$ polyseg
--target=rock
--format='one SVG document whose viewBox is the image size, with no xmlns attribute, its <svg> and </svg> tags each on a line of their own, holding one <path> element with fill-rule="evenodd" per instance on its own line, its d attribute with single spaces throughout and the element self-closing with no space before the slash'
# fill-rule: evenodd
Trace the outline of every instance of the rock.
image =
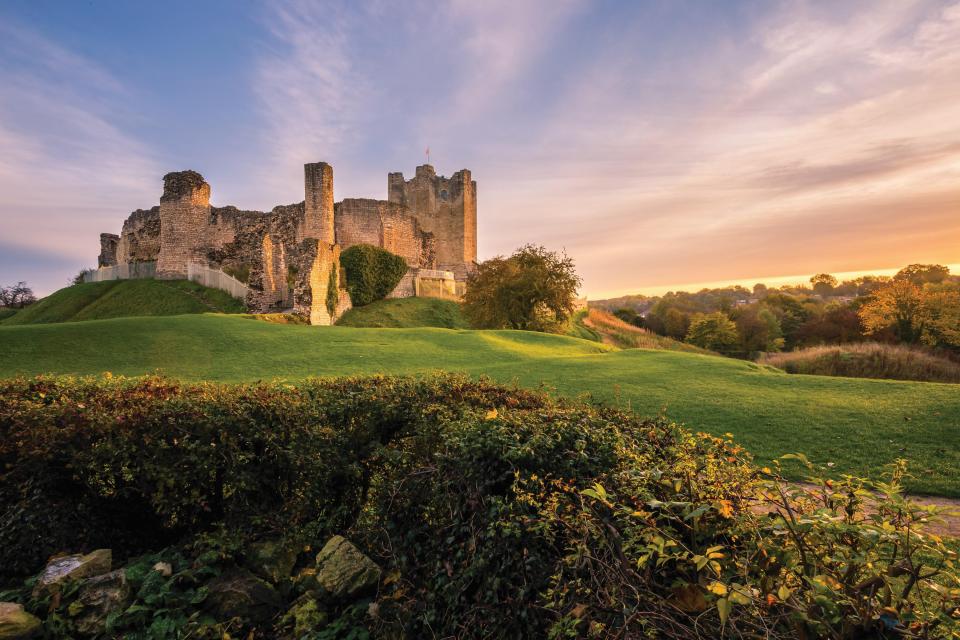
<svg viewBox="0 0 960 640">
<path fill-rule="evenodd" d="M 42 624 L 40 620 L 25 610 L 22 605 L 16 603 L 0 602 L 0 640 L 24 640 L 38 636 L 41 631 Z"/>
<path fill-rule="evenodd" d="M 304 593 L 322 589 L 319 584 L 316 577 L 317 571 L 315 567 L 305 567 L 299 571 L 293 579 L 293 588 L 296 593 Z"/>
<path fill-rule="evenodd" d="M 254 543 L 248 550 L 245 565 L 257 575 L 275 584 L 289 579 L 297 558 L 297 550 L 276 540 Z"/>
<path fill-rule="evenodd" d="M 102 633 L 106 630 L 106 619 L 113 612 L 125 609 L 131 599 L 131 589 L 123 569 L 89 579 L 84 581 L 80 589 L 78 598 L 70 607 L 77 612 L 76 629 L 81 635 L 90 636 Z"/>
<path fill-rule="evenodd" d="M 155 571 L 159 573 L 164 577 L 170 577 L 172 574 L 172 566 L 170 563 L 162 562 L 158 562 L 151 568 Z"/>
<path fill-rule="evenodd" d="M 305 596 L 297 600 L 284 615 L 282 621 L 285 626 L 293 626 L 294 632 L 293 637 L 301 638 L 321 629 L 327 625 L 328 617 L 327 613 L 313 597 Z"/>
<path fill-rule="evenodd" d="M 317 581 L 336 599 L 348 599 L 375 588 L 380 578 L 380 568 L 350 542 L 341 536 L 334 536 L 326 544 L 316 557 Z"/>
<path fill-rule="evenodd" d="M 276 590 L 269 584 L 243 569 L 234 569 L 219 576 L 207 584 L 208 594 L 205 607 L 220 621 L 238 617 L 253 622 L 263 622 L 269 620 L 282 607 L 282 599 Z"/>
<path fill-rule="evenodd" d="M 66 580 L 77 580 L 110 572 L 112 565 L 112 551 L 108 549 L 99 549 L 85 555 L 76 554 L 62 557 L 51 560 L 38 578 L 33 593 L 34 597 L 39 597 L 46 593 L 52 593 L 58 590 L 58 585 Z"/>
</svg>

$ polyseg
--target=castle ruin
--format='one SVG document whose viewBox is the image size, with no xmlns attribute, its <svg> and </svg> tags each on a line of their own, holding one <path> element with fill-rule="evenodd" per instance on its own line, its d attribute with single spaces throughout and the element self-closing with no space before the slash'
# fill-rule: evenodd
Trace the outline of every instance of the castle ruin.
<svg viewBox="0 0 960 640">
<path fill-rule="evenodd" d="M 334 202 L 333 166 L 323 162 L 304 165 L 305 199 L 299 203 L 274 207 L 270 212 L 241 210 L 234 206 L 218 207 L 210 205 L 211 187 L 197 171 L 167 173 L 159 206 L 135 211 L 124 221 L 120 235 L 105 233 L 100 236 L 99 268 L 155 261 L 156 278 L 185 279 L 192 264 L 225 272 L 246 283 L 248 290 L 246 301 L 249 310 L 260 313 L 290 309 L 309 318 L 312 324 L 330 324 L 351 305 L 338 268 L 340 251 L 358 243 L 376 245 L 403 257 L 410 269 L 390 297 L 414 296 L 417 274 L 448 272 L 456 282 L 462 283 L 477 261 L 477 224 L 476 183 L 466 168 L 448 177 L 438 176 L 430 164 L 418 166 L 414 177 L 407 181 L 401 173 L 388 173 L 387 200 L 349 198 Z"/>
</svg>

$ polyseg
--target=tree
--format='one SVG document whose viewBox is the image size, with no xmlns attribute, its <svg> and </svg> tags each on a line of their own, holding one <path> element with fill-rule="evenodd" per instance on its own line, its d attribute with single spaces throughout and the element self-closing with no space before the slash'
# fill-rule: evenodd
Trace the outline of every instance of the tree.
<svg viewBox="0 0 960 640">
<path fill-rule="evenodd" d="M 567 324 L 574 310 L 574 304 L 581 280 L 575 271 L 573 260 L 565 255 L 550 251 L 541 246 L 525 245 L 508 258 L 499 256 L 481 263 L 473 273 L 469 275 L 463 305 L 464 313 L 475 328 L 503 328 L 553 332 L 562 330 Z"/>
<path fill-rule="evenodd" d="M 873 334 L 892 326 L 898 339 L 903 342 L 912 343 L 919 342 L 924 330 L 926 292 L 922 288 L 908 279 L 895 279 L 874 293 L 870 299 L 860 308 L 859 314 L 867 334 Z"/>
<path fill-rule="evenodd" d="M 861 296 L 870 295 L 887 284 L 891 279 L 887 276 L 879 276 L 867 275 L 856 278 L 852 282 L 856 284 L 856 294 Z"/>
<path fill-rule="evenodd" d="M 618 308 L 613 313 L 614 316 L 627 323 L 639 327 L 644 327 L 644 318 L 634 310 L 629 308 Z"/>
<path fill-rule="evenodd" d="M 776 316 L 780 323 L 787 350 L 795 347 L 797 331 L 802 324 L 809 319 L 810 314 L 798 298 L 786 293 L 778 292 L 767 296 L 764 301 Z"/>
<path fill-rule="evenodd" d="M 860 318 L 856 310 L 850 305 L 831 304 L 827 306 L 822 312 L 803 323 L 796 331 L 796 343 L 801 346 L 810 346 L 826 344 L 839 344 L 862 341 L 864 336 Z M 880 335 L 875 333 L 875 339 Z"/>
<path fill-rule="evenodd" d="M 948 267 L 937 264 L 912 264 L 900 270 L 894 277 L 894 280 L 906 280 L 918 285 L 922 285 L 928 283 L 941 283 L 950 275 L 950 271 Z"/>
<path fill-rule="evenodd" d="M 730 353 L 737 348 L 739 341 L 736 324 L 732 321 L 721 311 L 708 314 L 698 314 L 693 317 L 685 341 L 700 347 L 721 353 Z"/>
<path fill-rule="evenodd" d="M 691 320 L 691 316 L 674 307 L 669 307 L 666 312 L 664 319 L 664 334 L 678 340 L 683 340 L 686 336 L 689 330 Z"/>
<path fill-rule="evenodd" d="M 810 279 L 811 284 L 815 293 L 822 296 L 827 296 L 831 294 L 838 283 L 837 279 L 832 275 L 824 273 L 813 275 Z"/>
<path fill-rule="evenodd" d="M 33 293 L 31 288 L 27 286 L 27 282 L 21 281 L 13 285 L 6 287 L 0 287 L 0 306 L 12 308 L 22 308 L 37 301 Z"/>
<path fill-rule="evenodd" d="M 946 281 L 940 284 L 926 286 L 925 313 L 926 319 L 924 341 L 933 346 L 942 346 L 956 349 L 960 347 L 960 283 Z"/>
<path fill-rule="evenodd" d="M 780 324 L 775 314 L 768 307 L 761 305 L 751 305 L 740 313 L 735 322 L 740 339 L 742 350 L 747 353 L 780 351 L 784 345 Z"/>
</svg>

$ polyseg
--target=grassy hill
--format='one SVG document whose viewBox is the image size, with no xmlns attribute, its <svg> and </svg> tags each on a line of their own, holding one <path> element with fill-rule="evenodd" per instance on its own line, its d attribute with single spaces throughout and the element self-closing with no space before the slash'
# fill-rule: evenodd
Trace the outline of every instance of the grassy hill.
<svg viewBox="0 0 960 640">
<path fill-rule="evenodd" d="M 163 318 L 151 317 L 31 326 L 0 326 L 0 376 L 43 373 L 135 375 L 156 372 L 189 380 L 243 381 L 375 373 L 426 374 L 440 369 L 487 375 L 499 381 L 533 387 L 544 384 L 567 396 L 585 395 L 649 415 L 665 410 L 670 417 L 686 422 L 691 428 L 719 434 L 730 432 L 762 461 L 790 452 L 803 452 L 816 462 L 832 462 L 831 473 L 876 474 L 882 465 L 902 456 L 911 460 L 916 478 L 909 483 L 913 490 L 960 497 L 960 450 L 950 444 L 960 440 L 960 396 L 955 385 L 794 375 L 748 362 L 694 353 L 640 349 L 618 350 L 599 343 L 561 336 L 511 331 L 473 331 L 430 328 L 365 330 L 348 327 L 317 327 L 273 324 L 226 316 L 198 315 Z"/>
<path fill-rule="evenodd" d="M 208 288 L 193 282 L 142 279 L 138 280 L 121 280 L 80 284 L 61 289 L 2 321 L 2 325 L 19 325 L 53 323 L 138 316 L 163 316 L 214 312 L 231 313 L 241 313 L 245 311 L 244 304 L 221 290 Z"/>
<path fill-rule="evenodd" d="M 716 355 L 705 349 L 660 335 L 624 322 L 612 314 L 601 309 L 592 308 L 578 315 L 575 320 L 575 331 L 571 332 L 575 337 L 584 337 L 588 339 L 596 339 L 604 343 L 624 349 L 638 348 L 667 350 Z"/>
<path fill-rule="evenodd" d="M 435 327 L 455 329 L 468 327 L 467 323 L 461 312 L 459 304 L 453 301 L 422 297 L 381 300 L 362 307 L 357 307 L 350 310 L 336 323 L 341 326 L 354 327 L 398 328 Z"/>
</svg>

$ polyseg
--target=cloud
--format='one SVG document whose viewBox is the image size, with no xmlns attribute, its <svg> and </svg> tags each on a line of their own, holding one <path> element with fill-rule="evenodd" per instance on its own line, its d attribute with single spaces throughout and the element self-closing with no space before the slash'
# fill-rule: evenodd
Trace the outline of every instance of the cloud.
<svg viewBox="0 0 960 640">
<path fill-rule="evenodd" d="M 298 184 L 302 196 L 302 178 L 298 170 L 304 163 L 322 160 L 332 160 L 342 155 L 357 134 L 359 115 L 370 92 L 364 77 L 356 72 L 350 48 L 350 38 L 358 17 L 348 10 L 348 5 L 337 2 L 323 4 L 293 0 L 269 4 L 264 20 L 269 36 L 255 70 L 254 89 L 265 123 L 263 138 L 271 163 L 277 170 L 267 175 L 268 185 L 288 192 Z"/>
<path fill-rule="evenodd" d="M 675 276 L 680 281 L 702 281 L 782 269 L 797 273 L 827 268 L 826 263 L 847 262 L 850 269 L 884 265 L 895 256 L 921 261 L 928 252 L 955 263 L 960 254 L 943 256 L 946 243 L 938 239 L 956 215 L 960 182 L 960 110 L 956 52 L 960 47 L 960 5 L 914 1 L 863 4 L 782 2 L 725 37 L 705 37 L 665 67 L 653 63 L 644 68 L 642 47 L 634 43 L 607 44 L 569 74 L 577 79 L 539 130 L 535 145 L 512 155 L 510 162 L 487 167 L 502 184 L 498 194 L 481 191 L 481 239 L 492 253 L 511 249 L 500 229 L 511 228 L 568 249 L 584 271 L 588 290 L 636 287 Z M 484 220 L 493 199 L 495 220 Z"/>
<path fill-rule="evenodd" d="M 162 175 L 152 160 L 150 150 L 117 124 L 129 116 L 121 107 L 128 99 L 121 82 L 99 65 L 67 49 L 26 26 L 6 21 L 0 27 L 0 122 L 0 235 L 7 244 L 20 246 L 20 252 L 35 255 L 60 254 L 61 260 L 49 260 L 44 268 L 30 262 L 13 274 L 17 262 L 4 261 L 2 278 L 50 282 L 52 287 L 61 285 L 68 275 L 62 265 L 88 266 L 95 260 L 100 230 L 114 230 L 143 194 L 158 191 L 158 176 Z"/>
</svg>

